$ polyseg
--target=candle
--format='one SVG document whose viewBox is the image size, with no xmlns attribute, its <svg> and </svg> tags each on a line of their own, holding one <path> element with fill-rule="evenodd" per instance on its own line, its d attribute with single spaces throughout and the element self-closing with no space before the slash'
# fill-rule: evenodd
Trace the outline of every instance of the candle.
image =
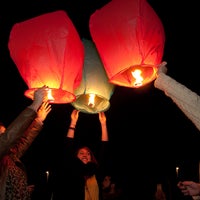
<svg viewBox="0 0 200 200">
<path fill-rule="evenodd" d="M 177 165 L 176 170 L 176 175 L 178 179 L 179 171 L 179 167 Z"/>
<path fill-rule="evenodd" d="M 47 181 L 48 182 L 49 175 L 49 171 L 46 171 Z"/>
</svg>

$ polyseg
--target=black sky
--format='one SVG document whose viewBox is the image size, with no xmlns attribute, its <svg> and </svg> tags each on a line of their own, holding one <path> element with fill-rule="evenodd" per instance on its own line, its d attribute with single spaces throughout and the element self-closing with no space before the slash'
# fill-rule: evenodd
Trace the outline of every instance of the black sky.
<svg viewBox="0 0 200 200">
<path fill-rule="evenodd" d="M 200 144 L 200 136 L 199 132 L 170 99 L 161 91 L 154 88 L 152 83 L 140 89 L 133 89 L 122 87 L 116 87 L 114 93 L 111 98 L 111 107 L 106 113 L 109 132 L 112 145 L 113 159 L 116 164 L 116 169 L 120 171 L 126 166 L 133 162 L 139 168 L 146 169 L 146 164 L 150 164 L 153 168 L 177 162 L 198 160 L 200 156 L 199 148 Z M 61 9 L 66 11 L 73 22 L 79 33 L 81 38 L 90 38 L 88 23 L 90 15 L 97 9 L 109 2 L 105 0 L 76 0 L 70 1 L 66 0 L 64 1 L 27 1 L 26 3 L 17 1 L 13 2 L 9 1 L 5 2 L 0 8 L 0 86 L 1 90 L 0 109 L 0 120 L 7 125 L 31 102 L 23 94 L 27 87 L 20 76 L 15 65 L 10 57 L 7 46 L 10 30 L 14 24 L 48 12 L 55 11 Z M 165 49 L 163 59 L 168 62 L 168 74 L 195 92 L 200 93 L 199 62 L 199 18 L 197 10 L 198 6 L 196 1 L 177 2 L 166 0 L 149 0 L 150 5 L 152 6 L 162 21 L 164 26 L 166 37 Z M 43 169 L 47 168 L 54 162 L 53 158 L 59 151 L 61 141 L 65 134 L 70 121 L 70 114 L 73 108 L 69 103 L 62 105 L 53 105 L 53 110 L 46 119 L 44 128 L 25 156 L 24 160 L 30 168 Z M 78 138 L 82 141 L 89 141 L 94 147 L 99 137 L 100 131 L 99 126 L 98 115 L 80 113 L 77 130 Z"/>
</svg>

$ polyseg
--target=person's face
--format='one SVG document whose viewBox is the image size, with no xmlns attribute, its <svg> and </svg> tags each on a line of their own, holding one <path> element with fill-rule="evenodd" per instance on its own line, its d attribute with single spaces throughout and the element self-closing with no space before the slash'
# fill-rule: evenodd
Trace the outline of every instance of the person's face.
<svg viewBox="0 0 200 200">
<path fill-rule="evenodd" d="M 86 164 L 91 161 L 91 154 L 89 150 L 85 148 L 81 148 L 81 150 L 80 148 L 77 154 L 77 157 L 85 164 Z"/>
<path fill-rule="evenodd" d="M 0 125 L 0 135 L 4 133 L 6 130 L 6 128 L 4 126 Z"/>
<path fill-rule="evenodd" d="M 103 181 L 102 184 L 103 189 L 110 187 L 111 183 L 111 177 L 109 176 L 105 176 Z"/>
</svg>

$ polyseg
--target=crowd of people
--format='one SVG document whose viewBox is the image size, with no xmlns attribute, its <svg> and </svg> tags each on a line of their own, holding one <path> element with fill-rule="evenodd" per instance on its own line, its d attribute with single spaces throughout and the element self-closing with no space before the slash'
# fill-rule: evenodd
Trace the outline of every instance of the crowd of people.
<svg viewBox="0 0 200 200">
<path fill-rule="evenodd" d="M 95 152 L 87 145 L 79 145 L 76 141 L 75 133 L 80 112 L 74 108 L 71 114 L 71 119 L 66 136 L 63 142 L 63 146 L 61 154 L 62 158 L 55 166 L 54 170 L 48 181 L 46 199 L 53 200 L 72 199 L 83 200 L 126 200 L 123 196 L 123 187 L 116 181 L 114 177 L 107 172 L 107 157 L 109 149 L 109 136 L 107 126 L 107 120 L 104 112 L 98 113 L 101 130 L 101 140 L 98 147 L 99 151 Z M 25 153 L 42 129 L 44 121 L 52 109 L 47 98 L 48 90 L 48 86 L 44 86 L 35 90 L 32 104 L 25 108 L 11 124 L 6 128 L 1 121 L 0 126 L 0 200 L 31 200 L 31 196 L 34 190 L 34 185 L 28 185 L 28 179 L 26 171 L 26 167 L 20 159 Z M 155 88 L 163 91 L 166 96 L 170 97 L 173 101 L 193 123 L 200 131 L 200 96 L 167 75 L 167 62 L 162 62 L 158 68 L 157 77 L 154 83 Z M 177 187 L 184 196 L 189 196 L 194 199 L 200 199 L 200 183 L 188 180 L 177 182 Z M 173 200 L 165 189 L 163 190 L 163 183 L 158 182 L 154 194 L 154 200 Z"/>
</svg>

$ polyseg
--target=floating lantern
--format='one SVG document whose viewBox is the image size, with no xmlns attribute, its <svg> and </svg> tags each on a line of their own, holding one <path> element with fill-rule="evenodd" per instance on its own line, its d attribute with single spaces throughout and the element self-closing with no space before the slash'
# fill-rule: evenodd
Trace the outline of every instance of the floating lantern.
<svg viewBox="0 0 200 200">
<path fill-rule="evenodd" d="M 147 2 L 146 0 L 112 0 L 103 7 L 96 11 L 90 16 L 89 27 L 92 38 L 96 46 L 107 74 L 110 82 L 117 85 L 134 88 L 138 88 L 147 84 L 154 80 L 156 78 L 156 74 L 158 67 L 162 60 L 164 48 L 165 36 L 164 29 L 160 19 L 152 8 Z"/>
<path fill-rule="evenodd" d="M 84 48 L 81 40 L 73 24 L 65 12 L 61 10 L 41 15 L 23 22 L 18 23 L 13 26 L 10 34 L 8 46 L 9 48 L 11 57 L 16 65 L 20 74 L 29 88 L 24 92 L 26 97 L 33 99 L 33 94 L 36 89 L 45 85 L 46 85 L 50 88 L 48 96 L 51 103 L 72 103 L 75 99 L 74 89 L 78 87 L 82 78 L 82 71 L 84 59 Z"/>
<path fill-rule="evenodd" d="M 79 86 L 75 91 L 76 99 L 72 104 L 76 109 L 86 113 L 88 113 L 92 114 L 102 112 L 108 110 L 110 106 L 110 102 L 109 101 L 113 93 L 114 89 L 114 85 L 110 83 L 109 84 L 108 78 L 95 46 L 93 42 L 89 40 L 83 39 L 83 43 L 85 48 L 85 55 L 83 71 L 81 84 Z"/>
</svg>

